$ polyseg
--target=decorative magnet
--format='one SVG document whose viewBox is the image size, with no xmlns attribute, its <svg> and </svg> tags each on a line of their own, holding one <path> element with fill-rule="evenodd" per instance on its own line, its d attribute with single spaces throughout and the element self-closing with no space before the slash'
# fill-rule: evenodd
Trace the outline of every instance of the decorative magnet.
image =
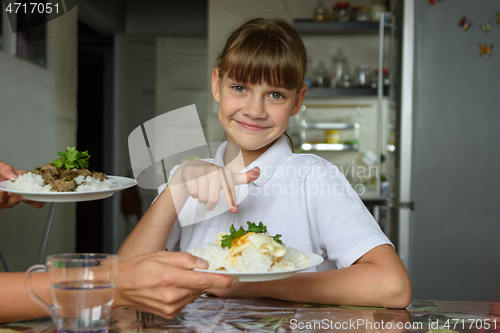
<svg viewBox="0 0 500 333">
<path fill-rule="evenodd" d="M 427 0 L 428 4 L 432 5 L 436 5 L 437 1 L 435 0 Z"/>
<path fill-rule="evenodd" d="M 490 21 L 489 23 L 480 26 L 481 29 L 486 35 L 487 33 L 492 31 L 492 26 Z"/>
<path fill-rule="evenodd" d="M 491 57 L 491 50 L 493 46 L 493 44 L 491 43 L 486 46 L 485 46 L 481 43 L 479 43 L 480 50 L 480 54 L 481 58 L 484 54 L 486 54 Z"/>
</svg>

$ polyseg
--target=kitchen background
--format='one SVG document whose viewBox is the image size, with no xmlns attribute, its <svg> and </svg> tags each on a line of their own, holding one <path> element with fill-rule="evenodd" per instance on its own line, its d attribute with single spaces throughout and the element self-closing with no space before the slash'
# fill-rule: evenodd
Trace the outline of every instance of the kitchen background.
<svg viewBox="0 0 500 333">
<path fill-rule="evenodd" d="M 494 170 L 500 159 L 495 143 L 499 141 L 499 129 L 498 62 L 495 49 L 481 57 L 479 44 L 495 43 L 500 37 L 496 16 L 500 9 L 499 1 L 448 0 L 350 1 L 350 8 L 359 7 L 354 22 L 310 22 L 315 14 L 322 14 L 317 2 L 299 0 L 263 1 L 220 0 L 173 2 L 146 0 L 81 0 L 73 10 L 46 25 L 47 52 L 45 65 L 36 64 L 21 57 L 17 48 L 18 43 L 4 12 L 0 56 L 0 159 L 27 170 L 52 160 L 56 152 L 71 144 L 91 151 L 93 168 L 114 175 L 131 176 L 127 144 L 128 134 L 139 125 L 165 112 L 195 103 L 208 141 L 213 140 L 219 129 L 209 88 L 211 72 L 228 31 L 251 16 L 281 17 L 293 23 L 302 34 L 309 56 L 308 84 L 312 85 L 300 117 L 290 124 L 289 131 L 299 152 L 309 149 L 341 167 L 393 242 L 411 275 L 415 299 L 499 300 L 500 267 L 497 263 L 499 225 L 495 205 L 500 197 L 499 177 Z M 65 252 L 114 252 L 157 194 L 154 190 L 135 189 L 101 201 L 73 204 L 57 204 L 44 255 Z M 49 204 L 37 211 L 24 205 L 0 212 L 0 247 L 10 271 L 22 271 L 37 261 L 50 208 Z M 374 15 L 381 5 L 391 12 L 381 31 Z M 330 19 L 334 4 L 341 17 L 343 8 L 337 1 L 322 1 Z M 472 21 L 469 30 L 457 25 L 463 16 Z M 374 74 L 376 68 L 385 69 L 382 86 Z M 305 130 L 302 120 L 321 128 Z M 489 22 L 492 32 L 479 28 Z M 375 167 L 375 176 L 366 176 L 371 167 Z M 383 58 L 380 62 L 379 46 L 383 44 Z M 343 75 L 338 77 L 337 67 L 342 68 Z M 316 87 L 323 80 L 328 87 Z M 322 62 L 327 72 L 318 70 Z M 367 73 L 367 81 L 363 83 L 363 73 Z M 350 76 L 346 78 L 346 63 Z"/>
</svg>

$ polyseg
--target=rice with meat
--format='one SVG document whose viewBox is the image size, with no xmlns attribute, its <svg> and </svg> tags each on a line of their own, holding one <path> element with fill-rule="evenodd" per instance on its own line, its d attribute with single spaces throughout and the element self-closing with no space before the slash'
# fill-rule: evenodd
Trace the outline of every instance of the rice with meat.
<svg viewBox="0 0 500 333">
<path fill-rule="evenodd" d="M 40 175 L 31 172 L 27 172 L 19 176 L 15 181 L 11 182 L 8 186 L 10 190 L 28 192 L 51 192 L 53 188 L 50 184 L 46 184 L 44 178 Z M 85 176 L 79 176 L 75 178 L 76 186 L 76 192 L 82 192 L 102 190 L 112 189 L 118 187 L 119 183 L 114 180 L 109 178 L 101 180 L 99 180 L 91 176 L 83 177 Z"/>
</svg>

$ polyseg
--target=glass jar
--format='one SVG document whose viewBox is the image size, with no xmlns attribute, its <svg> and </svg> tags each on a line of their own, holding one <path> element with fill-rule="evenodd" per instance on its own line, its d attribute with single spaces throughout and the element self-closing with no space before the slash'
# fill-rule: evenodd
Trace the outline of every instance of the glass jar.
<svg viewBox="0 0 500 333">
<path fill-rule="evenodd" d="M 359 65 L 356 69 L 353 79 L 353 85 L 359 87 L 368 87 L 371 83 L 372 79 L 371 78 L 371 72 L 369 67 L 370 66 L 362 64 L 364 65 Z"/>
<path fill-rule="evenodd" d="M 376 21 L 376 22 L 380 21 L 381 14 L 387 11 L 387 9 L 383 1 L 381 0 L 373 0 L 371 4 L 371 11 L 372 21 Z"/>
<path fill-rule="evenodd" d="M 318 61 L 318 66 L 315 70 L 313 78 L 313 86 L 320 87 L 329 87 L 330 83 L 330 76 L 327 69 L 326 69 L 324 61 Z"/>
<path fill-rule="evenodd" d="M 343 70 L 343 72 L 339 84 L 340 82 L 340 87 L 346 88 L 350 88 L 352 84 L 351 81 L 351 77 L 350 70 L 348 66 L 346 66 Z"/>
<path fill-rule="evenodd" d="M 357 6 L 353 8 L 353 20 L 361 22 L 371 21 L 372 19 L 372 15 L 371 8 L 366 6 Z"/>
<path fill-rule="evenodd" d="M 383 85 L 384 87 L 388 87 L 390 84 L 390 80 L 389 73 L 390 75 L 389 69 L 383 69 Z M 372 78 L 371 88 L 376 89 L 378 84 L 378 74 L 379 72 L 377 68 L 374 72 L 373 78 Z"/>
<path fill-rule="evenodd" d="M 331 8 L 333 9 L 332 16 L 332 20 L 342 22 L 349 21 L 351 16 L 351 7 L 349 2 L 338 2 Z"/>
<path fill-rule="evenodd" d="M 313 18 L 314 21 L 328 21 L 329 19 L 328 11 L 323 1 L 318 1 L 316 8 L 314 9 Z"/>
<path fill-rule="evenodd" d="M 332 73 L 335 77 L 336 84 L 337 86 L 341 86 L 343 85 L 339 84 L 342 78 L 342 75 L 344 71 L 347 66 L 347 58 L 344 53 L 342 48 L 338 48 L 336 53 L 333 58 L 332 67 Z"/>
<path fill-rule="evenodd" d="M 325 131 L 325 143 L 330 144 L 339 144 L 341 143 L 340 136 L 340 132 L 341 131 L 333 129 L 335 130 L 329 130 Z"/>
</svg>

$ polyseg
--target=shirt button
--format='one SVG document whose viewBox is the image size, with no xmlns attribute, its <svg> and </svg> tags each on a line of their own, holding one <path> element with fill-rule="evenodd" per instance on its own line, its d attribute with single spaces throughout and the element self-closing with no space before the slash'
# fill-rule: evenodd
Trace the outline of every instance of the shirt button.
<svg viewBox="0 0 500 333">
<path fill-rule="evenodd" d="M 224 222 L 224 223 L 226 226 L 230 226 L 231 223 L 229 219 L 226 219 Z"/>
</svg>

